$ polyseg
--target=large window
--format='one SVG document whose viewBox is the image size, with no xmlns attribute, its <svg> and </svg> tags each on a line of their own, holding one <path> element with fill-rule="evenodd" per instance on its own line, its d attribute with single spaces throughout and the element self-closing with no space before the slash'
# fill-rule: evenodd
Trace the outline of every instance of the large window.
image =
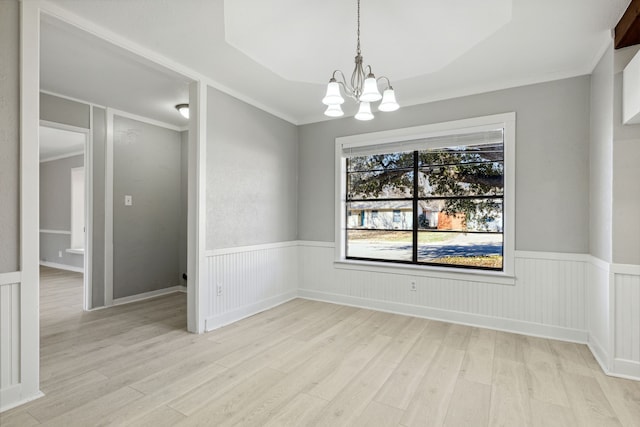
<svg viewBox="0 0 640 427">
<path fill-rule="evenodd" d="M 339 259 L 346 261 L 367 261 L 506 272 L 511 272 L 513 245 L 513 174 L 507 174 L 513 167 L 513 136 L 514 114 L 508 114 L 428 126 L 338 139 L 338 156 L 340 163 L 340 233 Z"/>
</svg>

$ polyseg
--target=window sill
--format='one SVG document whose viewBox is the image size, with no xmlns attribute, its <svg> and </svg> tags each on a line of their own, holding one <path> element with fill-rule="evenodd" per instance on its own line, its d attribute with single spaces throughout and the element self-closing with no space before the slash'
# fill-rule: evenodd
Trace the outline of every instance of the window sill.
<svg viewBox="0 0 640 427">
<path fill-rule="evenodd" d="M 369 271 L 390 274 L 403 274 L 405 275 L 457 280 L 503 285 L 515 285 L 516 277 L 503 272 L 480 270 L 454 269 L 456 270 L 440 267 L 424 266 L 420 265 L 384 263 L 380 262 L 340 259 L 334 261 L 334 266 L 339 269 Z"/>
<path fill-rule="evenodd" d="M 84 255 L 84 249 L 80 248 L 81 249 L 66 249 L 66 251 L 65 252 L 73 254 Z"/>
</svg>

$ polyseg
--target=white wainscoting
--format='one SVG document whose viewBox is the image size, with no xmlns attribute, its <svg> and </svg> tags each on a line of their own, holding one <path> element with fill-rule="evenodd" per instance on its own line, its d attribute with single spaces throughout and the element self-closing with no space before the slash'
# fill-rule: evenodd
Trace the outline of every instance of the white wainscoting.
<svg viewBox="0 0 640 427">
<path fill-rule="evenodd" d="M 313 242 L 300 242 L 300 280 L 299 293 L 301 297 L 326 301 L 489 328 L 583 343 L 587 342 L 585 303 L 585 285 L 587 277 L 588 258 L 582 255 L 533 252 L 516 252 L 515 274 L 517 283 L 512 285 L 419 276 L 401 272 L 395 274 L 336 268 L 334 264 L 334 245 L 324 243 L 319 245 Z M 416 281 L 417 291 L 410 291 L 410 281 Z"/>
<path fill-rule="evenodd" d="M 613 308 L 614 312 L 613 319 L 614 324 L 613 331 L 613 357 L 611 371 L 621 376 L 640 379 L 640 266 L 623 266 L 612 264 L 613 284 Z"/>
<path fill-rule="evenodd" d="M 609 360 L 611 337 L 611 325 L 610 292 L 610 264 L 595 257 L 590 257 L 590 261 L 588 267 L 589 274 L 588 274 L 586 298 L 588 345 L 591 351 L 605 372 L 609 372 L 611 368 Z"/>
<path fill-rule="evenodd" d="M 21 402 L 20 365 L 20 285 L 21 278 L 19 272 L 0 274 L 0 412 L 7 409 Z"/>
<path fill-rule="evenodd" d="M 209 292 L 210 297 L 208 302 L 205 325 L 207 331 L 212 330 L 283 303 L 296 297 L 298 285 L 298 243 L 294 241 L 280 243 L 207 251 L 207 261 Z"/>
</svg>

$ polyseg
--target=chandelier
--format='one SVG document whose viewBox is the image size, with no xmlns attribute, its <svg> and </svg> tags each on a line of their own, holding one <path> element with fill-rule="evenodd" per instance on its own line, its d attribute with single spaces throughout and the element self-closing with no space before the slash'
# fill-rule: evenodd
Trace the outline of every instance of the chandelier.
<svg viewBox="0 0 640 427">
<path fill-rule="evenodd" d="M 397 110 L 399 106 L 395 98 L 395 94 L 388 78 L 383 76 L 376 79 L 369 64 L 363 68 L 363 59 L 360 46 L 360 0 L 357 0 L 357 44 L 355 60 L 355 67 L 351 76 L 350 85 L 346 80 L 344 74 L 341 70 L 335 70 L 328 84 L 326 94 L 322 101 L 327 107 L 324 114 L 330 117 L 339 117 L 344 115 L 341 106 L 345 101 L 341 94 L 340 87 L 344 90 L 345 95 L 351 98 L 359 104 L 359 109 L 354 118 L 360 120 L 372 120 L 374 116 L 371 111 L 371 103 L 382 100 L 378 107 L 379 111 L 387 112 Z M 386 84 L 382 96 L 378 88 L 378 83 L 382 79 Z"/>
</svg>

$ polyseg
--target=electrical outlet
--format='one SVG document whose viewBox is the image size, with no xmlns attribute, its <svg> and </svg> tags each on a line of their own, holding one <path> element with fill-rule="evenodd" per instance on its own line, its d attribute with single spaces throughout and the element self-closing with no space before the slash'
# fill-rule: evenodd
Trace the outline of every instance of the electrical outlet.
<svg viewBox="0 0 640 427">
<path fill-rule="evenodd" d="M 410 281 L 410 291 L 417 291 L 417 285 L 415 280 L 411 280 L 413 281 Z"/>
<path fill-rule="evenodd" d="M 62 256 L 62 251 L 59 251 L 58 253 L 58 257 L 61 258 L 62 258 L 63 254 Z"/>
<path fill-rule="evenodd" d="M 217 296 L 221 296 L 223 292 L 223 288 L 221 284 L 220 283 L 217 287 Z"/>
</svg>

